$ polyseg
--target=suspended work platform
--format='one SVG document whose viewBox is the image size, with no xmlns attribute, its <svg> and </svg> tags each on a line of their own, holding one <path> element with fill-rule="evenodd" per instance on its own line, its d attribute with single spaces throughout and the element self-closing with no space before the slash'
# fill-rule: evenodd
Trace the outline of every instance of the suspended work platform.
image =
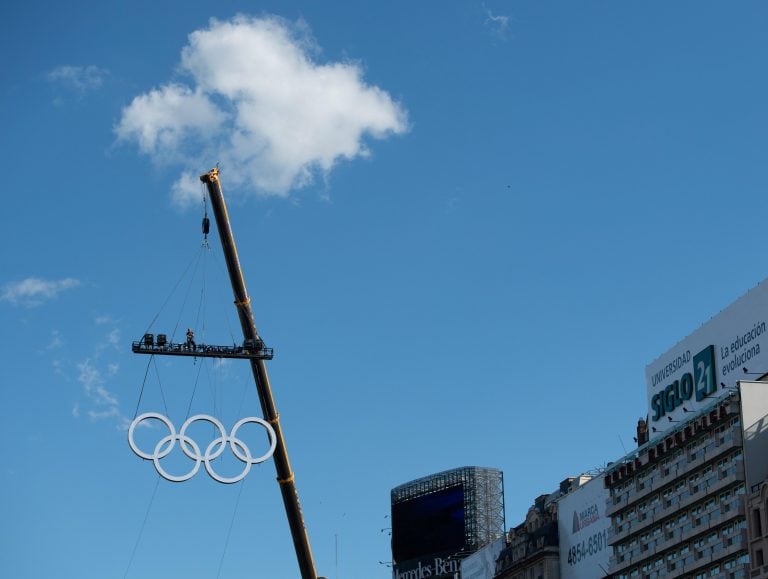
<svg viewBox="0 0 768 579">
<path fill-rule="evenodd" d="M 189 344 L 185 342 L 178 343 L 168 342 L 165 334 L 158 334 L 156 341 L 153 334 L 145 334 L 141 340 L 132 342 L 132 352 L 142 354 L 170 355 L 177 356 L 225 358 L 256 359 L 271 360 L 273 356 L 273 349 L 264 347 L 263 343 L 260 339 L 256 340 L 246 340 L 242 346 L 227 346 L 203 344 Z"/>
</svg>

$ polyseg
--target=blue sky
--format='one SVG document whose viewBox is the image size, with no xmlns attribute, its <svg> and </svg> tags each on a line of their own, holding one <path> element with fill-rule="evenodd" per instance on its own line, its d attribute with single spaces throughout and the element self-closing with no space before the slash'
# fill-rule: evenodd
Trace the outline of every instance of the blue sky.
<svg viewBox="0 0 768 579">
<path fill-rule="evenodd" d="M 762 220 L 766 207 L 768 8 L 763 2 L 355 2 L 32 2 L 0 8 L 5 26 L 0 42 L 0 152 L 5 162 L 0 313 L 4 367 L 2 383 L 0 569 L 10 577 L 297 577 L 297 569 L 271 462 L 254 468 L 242 485 L 220 486 L 201 474 L 184 484 L 159 483 L 154 468 L 129 452 L 124 426 L 138 411 L 162 410 L 161 387 L 172 419 L 180 425 L 192 398 L 193 411 L 215 413 L 227 424 L 260 411 L 246 366 L 161 359 L 139 398 L 147 360 L 129 351 L 159 311 L 156 333 L 194 324 L 207 341 L 227 343 L 238 326 L 215 235 L 210 252 L 201 252 L 202 193 L 187 180 L 221 162 L 222 180 L 258 327 L 277 355 L 268 365 L 319 572 L 331 578 L 388 578 L 389 489 L 432 472 L 464 465 L 494 466 L 505 472 L 507 526 L 517 525 L 536 496 L 554 489 L 562 479 L 603 465 L 629 451 L 637 419 L 646 414 L 644 366 L 767 276 Z M 161 309 L 163 301 L 197 255 L 202 264 Z"/>
</svg>

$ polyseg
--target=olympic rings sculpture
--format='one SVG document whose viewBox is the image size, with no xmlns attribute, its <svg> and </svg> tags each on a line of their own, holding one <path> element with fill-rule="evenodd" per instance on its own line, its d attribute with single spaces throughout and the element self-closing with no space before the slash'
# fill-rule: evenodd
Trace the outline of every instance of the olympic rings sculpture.
<svg viewBox="0 0 768 579">
<path fill-rule="evenodd" d="M 182 482 L 190 479 L 197 473 L 202 463 L 210 476 L 219 483 L 228 484 L 239 482 L 248 474 L 252 466 L 265 461 L 273 455 L 276 447 L 276 435 L 271 425 L 263 419 L 255 417 L 244 418 L 235 423 L 230 434 L 227 435 L 222 423 L 214 417 L 204 414 L 198 414 L 187 419 L 177 433 L 173 424 L 165 415 L 149 412 L 138 416 L 131 422 L 128 432 L 129 445 L 134 453 L 145 460 L 152 460 L 157 471 L 162 477 L 171 482 Z M 134 431 L 139 424 L 148 419 L 156 419 L 164 423 L 170 433 L 160 439 L 152 453 L 145 452 L 138 448 L 134 440 Z M 265 427 L 270 441 L 270 449 L 264 454 L 255 458 L 251 455 L 250 450 L 244 442 L 236 437 L 238 429 L 246 423 L 255 423 Z M 232 477 L 224 477 L 215 472 L 210 462 L 223 454 L 227 442 L 235 457 L 245 464 L 244 470 L 239 475 Z M 159 461 L 170 454 L 176 446 L 177 440 L 184 455 L 196 462 L 191 470 L 185 474 L 176 476 L 165 471 Z M 204 421 L 212 424 L 218 429 L 220 436 L 211 441 L 203 454 L 198 444 L 186 434 L 187 429 L 196 421 Z"/>
</svg>

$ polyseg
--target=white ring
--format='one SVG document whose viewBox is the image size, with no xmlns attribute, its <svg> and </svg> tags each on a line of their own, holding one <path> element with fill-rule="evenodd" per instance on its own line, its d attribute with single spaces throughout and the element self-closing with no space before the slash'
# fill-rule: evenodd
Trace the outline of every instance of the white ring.
<svg viewBox="0 0 768 579">
<path fill-rule="evenodd" d="M 165 424 L 169 430 L 170 435 L 175 438 L 176 432 L 174 426 L 168 418 L 158 413 L 149 412 L 139 415 L 131 422 L 128 433 L 129 444 L 134 453 L 146 460 L 154 460 L 154 455 L 142 452 L 136 445 L 133 437 L 136 426 L 145 420 L 154 418 L 159 420 Z M 167 455 L 170 451 L 169 449 L 163 456 Z M 173 444 L 169 447 L 172 451 Z"/>
<path fill-rule="evenodd" d="M 252 464 L 250 461 L 245 461 L 245 468 L 240 474 L 234 477 L 224 477 L 215 472 L 209 460 L 209 453 L 212 446 L 219 443 L 223 449 L 225 446 L 227 441 L 229 441 L 230 445 L 235 444 L 243 446 L 246 450 L 247 454 L 250 455 L 250 452 L 247 447 L 239 439 L 235 443 L 233 439 L 225 438 L 218 438 L 211 442 L 207 448 L 205 458 L 204 458 L 206 470 L 213 479 L 223 484 L 230 484 L 238 482 L 244 478 L 250 471 Z"/>
<path fill-rule="evenodd" d="M 180 436 L 185 436 L 186 430 L 193 423 L 200 420 L 209 422 L 217 428 L 220 434 L 220 438 L 226 438 L 226 432 L 222 423 L 217 419 L 211 416 L 203 414 L 198 414 L 186 420 L 179 431 Z M 187 456 L 195 461 L 198 457 L 202 460 L 203 458 L 200 454 L 199 446 L 195 455 L 192 455 L 187 452 L 186 448 L 182 447 L 182 449 Z M 214 459 L 221 455 L 224 449 L 223 443 L 221 449 L 215 454 L 210 457 L 210 459 Z"/>
<path fill-rule="evenodd" d="M 256 423 L 261 425 L 266 429 L 270 442 L 270 448 L 265 454 L 258 458 L 248 458 L 248 463 L 257 464 L 265 461 L 272 456 L 276 448 L 276 434 L 272 426 L 266 421 L 260 418 L 254 417 L 248 417 L 240 420 L 233 426 L 230 438 L 230 445 L 236 457 L 245 462 L 247 460 L 238 453 L 234 444 L 234 440 L 236 440 L 236 432 L 241 426 L 247 423 Z M 247 455 L 251 456 L 249 450 Z"/>
<path fill-rule="evenodd" d="M 195 466 L 185 475 L 177 476 L 171 475 L 164 470 L 161 465 L 160 460 L 163 456 L 153 457 L 153 462 L 158 473 L 164 478 L 172 482 L 183 482 L 190 479 L 198 472 L 202 459 L 198 458 L 195 458 Z M 156 448 L 156 455 L 158 449 L 172 437 L 166 436 L 157 443 Z M 191 444 L 196 451 L 196 452 L 199 457 L 199 448 L 197 444 L 194 440 L 187 438 L 189 444 Z M 181 435 L 176 435 L 170 446 L 171 450 L 175 445 L 175 440 L 182 440 Z M 180 444 L 183 451 L 184 447 L 183 444 Z"/>
</svg>

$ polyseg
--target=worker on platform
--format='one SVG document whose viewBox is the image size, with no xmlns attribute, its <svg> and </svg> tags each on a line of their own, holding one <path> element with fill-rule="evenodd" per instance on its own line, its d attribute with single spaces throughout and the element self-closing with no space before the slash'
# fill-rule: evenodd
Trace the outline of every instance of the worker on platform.
<svg viewBox="0 0 768 579">
<path fill-rule="evenodd" d="M 196 344 L 194 340 L 194 333 L 192 329 L 188 327 L 186 334 L 186 345 L 188 349 L 192 350 L 196 350 Z"/>
</svg>

